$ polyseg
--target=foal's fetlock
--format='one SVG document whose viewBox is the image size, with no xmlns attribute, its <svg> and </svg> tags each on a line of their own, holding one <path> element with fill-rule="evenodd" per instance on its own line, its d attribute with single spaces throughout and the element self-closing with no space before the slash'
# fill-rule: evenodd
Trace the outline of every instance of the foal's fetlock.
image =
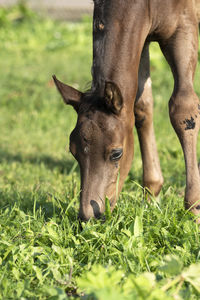
<svg viewBox="0 0 200 300">
<path fill-rule="evenodd" d="M 144 181 L 144 187 L 148 189 L 146 190 L 150 192 L 149 193 L 153 196 L 157 197 L 159 194 L 162 188 L 164 181 L 163 177 L 161 177 L 158 179 L 149 181 L 148 179 L 148 181 Z"/>
<path fill-rule="evenodd" d="M 196 222 L 199 224 L 200 224 L 200 192 L 199 195 L 199 201 L 198 198 L 198 196 L 196 196 L 193 200 L 187 198 L 186 196 L 184 200 L 185 205 L 185 209 L 189 211 L 195 216 L 197 216 Z M 194 200 L 194 199 L 198 199 L 197 200 Z"/>
<path fill-rule="evenodd" d="M 200 224 L 200 205 L 197 205 L 197 207 L 193 207 L 193 208 L 187 210 L 190 211 L 195 217 L 195 222 L 198 224 Z"/>
</svg>

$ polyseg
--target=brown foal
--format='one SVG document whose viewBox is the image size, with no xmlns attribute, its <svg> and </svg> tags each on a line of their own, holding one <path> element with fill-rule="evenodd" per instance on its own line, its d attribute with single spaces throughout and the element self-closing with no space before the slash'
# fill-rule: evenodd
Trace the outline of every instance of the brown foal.
<svg viewBox="0 0 200 300">
<path fill-rule="evenodd" d="M 81 173 L 80 218 L 85 221 L 92 217 L 98 217 L 105 211 L 105 196 L 109 198 L 112 210 L 114 208 L 118 194 L 121 190 L 132 163 L 134 147 L 133 132 L 133 126 L 136 125 L 140 143 L 143 165 L 143 185 L 149 189 L 153 195 L 157 196 L 163 184 L 163 179 L 157 152 L 153 124 L 153 103 L 149 62 L 149 42 L 157 41 L 171 68 L 174 78 L 174 89 L 169 104 L 169 111 L 171 122 L 177 134 L 183 149 L 185 159 L 186 173 L 185 207 L 190 210 L 197 216 L 200 212 L 200 177 L 198 169 L 196 150 L 197 137 L 200 124 L 200 103 L 193 87 L 193 82 L 198 53 L 198 24 L 200 20 L 200 0 L 94 0 L 93 35 L 93 65 L 92 70 L 93 80 L 90 92 L 82 93 L 54 78 L 55 83 L 66 104 L 72 105 L 78 114 L 77 124 L 70 137 L 70 151 L 79 163 Z M 117 176 L 120 172 L 119 182 Z"/>
</svg>

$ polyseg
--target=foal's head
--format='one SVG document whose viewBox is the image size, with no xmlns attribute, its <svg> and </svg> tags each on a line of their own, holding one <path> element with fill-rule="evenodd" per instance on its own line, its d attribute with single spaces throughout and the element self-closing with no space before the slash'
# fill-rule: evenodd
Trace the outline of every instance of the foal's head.
<svg viewBox="0 0 200 300">
<path fill-rule="evenodd" d="M 122 95 L 117 85 L 111 82 L 106 82 L 103 95 L 101 97 L 94 93 L 88 93 L 84 94 L 60 82 L 54 77 L 55 83 L 66 104 L 72 105 L 78 115 L 77 124 L 70 136 L 70 151 L 78 162 L 80 167 L 81 175 L 81 183 L 80 210 L 79 215 L 82 220 L 87 220 L 92 217 L 98 218 L 105 210 L 105 196 L 110 200 L 111 210 L 115 207 L 116 199 L 130 168 L 133 155 L 133 140 L 131 120 L 127 120 L 127 113 L 124 112 L 125 109 Z"/>
</svg>

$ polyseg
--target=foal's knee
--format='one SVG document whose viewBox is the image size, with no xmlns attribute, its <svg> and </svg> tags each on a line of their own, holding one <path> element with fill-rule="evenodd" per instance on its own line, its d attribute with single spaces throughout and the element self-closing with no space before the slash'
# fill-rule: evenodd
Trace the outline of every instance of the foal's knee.
<svg viewBox="0 0 200 300">
<path fill-rule="evenodd" d="M 189 86 L 182 89 L 177 90 L 177 92 L 173 94 L 169 102 L 169 113 L 171 122 L 174 128 L 177 133 L 186 131 L 192 129 L 196 129 L 197 127 L 197 123 L 199 124 L 200 109 L 198 96 L 196 94 L 192 86 Z"/>
<path fill-rule="evenodd" d="M 151 96 L 145 98 L 143 97 L 141 97 L 135 104 L 134 112 L 135 114 L 135 125 L 137 129 L 139 129 L 145 125 L 147 125 L 147 126 L 153 122 L 153 100 Z"/>
</svg>

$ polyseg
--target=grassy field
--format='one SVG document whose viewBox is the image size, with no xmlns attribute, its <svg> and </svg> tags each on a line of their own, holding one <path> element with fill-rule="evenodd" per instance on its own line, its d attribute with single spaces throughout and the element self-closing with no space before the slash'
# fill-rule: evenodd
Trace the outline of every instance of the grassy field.
<svg viewBox="0 0 200 300">
<path fill-rule="evenodd" d="M 160 196 L 160 201 L 149 205 L 143 198 L 143 191 L 141 187 L 142 167 L 137 138 L 135 138 L 135 157 L 132 168 L 111 218 L 103 222 L 99 220 L 92 220 L 81 226 L 77 220 L 79 192 L 79 172 L 77 164 L 68 152 L 68 137 L 76 122 L 76 116 L 73 110 L 64 105 L 53 84 L 50 76 L 54 73 L 62 80 L 82 90 L 86 88 L 91 79 L 90 73 L 92 53 L 91 20 L 87 18 L 82 22 L 77 24 L 55 22 L 47 19 L 41 19 L 23 7 L 8 11 L 0 9 L 0 35 L 1 45 L 0 68 L 0 254 L 0 299 L 97 299 L 102 300 L 159 299 L 200 299 L 200 243 L 199 228 L 193 221 L 193 217 L 184 210 L 183 202 L 185 175 L 182 151 L 177 138 L 170 125 L 167 106 L 173 86 L 172 76 L 156 44 L 152 46 L 152 75 L 155 100 L 155 126 L 157 141 L 165 183 Z M 200 70 L 198 69 L 195 84 L 198 95 L 200 95 Z"/>
</svg>

